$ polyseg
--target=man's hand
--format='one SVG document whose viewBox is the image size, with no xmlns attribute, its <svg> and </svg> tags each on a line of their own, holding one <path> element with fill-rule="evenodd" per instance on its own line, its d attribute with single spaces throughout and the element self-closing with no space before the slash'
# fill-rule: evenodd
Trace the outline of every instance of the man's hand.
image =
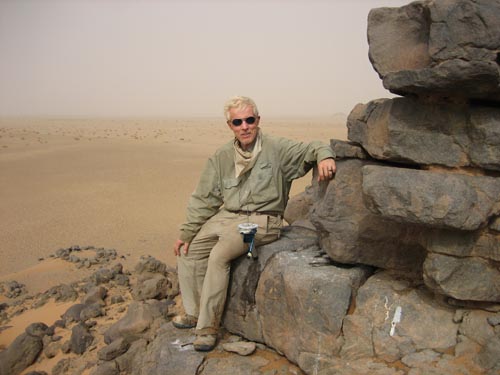
<svg viewBox="0 0 500 375">
<path fill-rule="evenodd" d="M 174 247 L 174 252 L 175 256 L 180 256 L 181 252 L 181 248 L 183 248 L 183 253 L 187 255 L 190 243 L 189 242 L 185 242 L 179 239 L 175 242 Z"/>
<path fill-rule="evenodd" d="M 322 159 L 318 164 L 318 181 L 322 181 L 329 180 L 333 178 L 336 171 L 336 166 L 335 162 L 333 158 Z"/>
</svg>

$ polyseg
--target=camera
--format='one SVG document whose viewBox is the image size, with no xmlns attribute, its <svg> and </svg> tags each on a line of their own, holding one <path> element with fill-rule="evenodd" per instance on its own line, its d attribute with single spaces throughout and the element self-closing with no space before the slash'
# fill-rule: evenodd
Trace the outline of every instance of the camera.
<svg viewBox="0 0 500 375">
<path fill-rule="evenodd" d="M 238 225 L 238 227 L 239 233 L 243 235 L 243 242 L 249 244 L 248 252 L 247 253 L 247 257 L 256 259 L 257 257 L 256 251 L 254 251 L 254 241 L 258 226 L 257 224 L 246 222 L 248 223 L 242 223 Z"/>
</svg>

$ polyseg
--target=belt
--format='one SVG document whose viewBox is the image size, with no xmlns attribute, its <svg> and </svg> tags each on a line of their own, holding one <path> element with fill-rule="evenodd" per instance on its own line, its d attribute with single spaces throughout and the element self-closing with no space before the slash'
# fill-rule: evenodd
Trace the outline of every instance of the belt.
<svg viewBox="0 0 500 375">
<path fill-rule="evenodd" d="M 277 217 L 281 217 L 284 215 L 280 212 L 274 211 L 250 211 L 241 210 L 237 211 L 230 211 L 230 212 L 241 215 L 249 215 L 247 216 L 254 215 L 263 215 Z"/>
</svg>

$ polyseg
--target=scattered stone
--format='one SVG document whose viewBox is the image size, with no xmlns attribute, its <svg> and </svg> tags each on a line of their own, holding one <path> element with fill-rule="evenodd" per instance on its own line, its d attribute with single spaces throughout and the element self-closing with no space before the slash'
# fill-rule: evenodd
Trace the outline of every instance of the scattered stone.
<svg viewBox="0 0 500 375">
<path fill-rule="evenodd" d="M 94 338 L 89 331 L 87 327 L 84 324 L 80 323 L 73 327 L 71 336 L 70 341 L 70 350 L 76 354 L 83 354 L 92 343 Z"/>
<path fill-rule="evenodd" d="M 175 287 L 170 280 L 166 277 L 158 274 L 154 275 L 150 278 L 139 280 L 132 290 L 132 295 L 133 299 L 139 301 L 143 301 L 151 299 L 156 299 L 173 298 L 178 293 L 178 289 L 174 289 Z"/>
<path fill-rule="evenodd" d="M 118 338 L 108 345 L 104 347 L 98 351 L 98 358 L 104 361 L 110 361 L 123 354 L 129 349 L 130 343 L 126 339 L 122 338 Z"/>
<path fill-rule="evenodd" d="M 87 306 L 84 304 L 75 304 L 70 307 L 62 316 L 64 323 L 65 327 L 68 323 L 75 322 L 80 322 L 81 320 L 81 314 L 82 310 Z"/>
<path fill-rule="evenodd" d="M 44 355 L 48 358 L 52 358 L 55 357 L 61 348 L 61 343 L 57 342 L 52 342 L 45 345 L 44 346 L 43 351 Z"/>
<path fill-rule="evenodd" d="M 35 327 L 29 331 L 36 334 L 34 335 L 25 332 L 20 335 L 10 344 L 8 348 L 0 352 L 0 374 L 4 375 L 15 374 L 19 374 L 36 360 L 43 348 L 43 344 L 41 334 L 39 330 L 40 326 Z M 43 323 L 34 323 L 39 325 Z"/>
<path fill-rule="evenodd" d="M 72 341 L 68 340 L 64 342 L 61 347 L 61 351 L 66 354 L 70 352 L 71 350 L 71 342 Z"/>
<path fill-rule="evenodd" d="M 100 362 L 90 373 L 90 375 L 118 375 L 120 372 L 117 365 L 115 361 L 112 361 L 108 362 Z"/>
<path fill-rule="evenodd" d="M 24 294 L 26 294 L 26 288 L 24 284 L 19 283 L 16 281 L 8 281 L 6 282 L 0 283 L 0 293 L 2 293 L 5 297 L 13 299 L 18 297 Z"/>
<path fill-rule="evenodd" d="M 83 297 L 82 302 L 84 304 L 90 304 L 97 303 L 104 304 L 104 299 L 106 298 L 107 294 L 107 289 L 103 286 L 94 286 L 91 290 L 87 292 L 87 294 Z"/>
<path fill-rule="evenodd" d="M 80 313 L 80 320 L 83 322 L 87 321 L 87 320 L 106 315 L 100 303 L 97 302 L 89 305 L 85 305 L 85 306 Z"/>
<path fill-rule="evenodd" d="M 140 275 L 146 272 L 151 273 L 157 273 L 164 274 L 167 270 L 167 266 L 163 263 L 151 256 L 142 256 L 139 261 L 135 266 L 135 272 Z"/>
<path fill-rule="evenodd" d="M 97 271 L 90 277 L 96 285 L 105 284 L 109 282 L 109 281 L 113 279 L 114 275 L 112 270 L 104 268 L 102 268 Z"/>
<path fill-rule="evenodd" d="M 255 352 L 256 348 L 256 344 L 253 342 L 245 342 L 241 341 L 239 342 L 231 342 L 225 343 L 222 345 L 223 349 L 229 352 L 233 352 L 243 356 L 247 356 L 250 355 Z"/>
<path fill-rule="evenodd" d="M 49 328 L 46 324 L 42 323 L 31 323 L 25 330 L 26 333 L 31 336 L 34 337 L 42 339 L 44 335 L 48 333 Z"/>
<path fill-rule="evenodd" d="M 159 301 L 152 300 L 151 303 L 147 303 L 134 301 L 130 305 L 124 317 L 112 325 L 104 334 L 104 340 L 107 345 L 120 338 L 125 338 L 129 343 L 141 337 L 153 324 L 156 319 L 165 317 L 163 310 L 162 305 Z"/>
<path fill-rule="evenodd" d="M 128 276 L 123 274 L 118 274 L 114 276 L 114 281 L 116 285 L 128 287 L 130 284 L 130 280 Z"/>
<path fill-rule="evenodd" d="M 64 358 L 57 362 L 57 363 L 52 369 L 51 375 L 65 375 L 69 371 L 71 363 L 71 360 L 68 358 Z"/>
<path fill-rule="evenodd" d="M 115 295 L 110 297 L 110 304 L 117 304 L 125 302 L 125 300 L 123 296 L 119 295 Z"/>
<path fill-rule="evenodd" d="M 61 284 L 59 285 L 51 288 L 47 291 L 47 295 L 54 298 L 56 302 L 62 302 L 75 301 L 78 297 L 78 293 L 74 288 L 69 285 L 65 284 Z"/>
</svg>

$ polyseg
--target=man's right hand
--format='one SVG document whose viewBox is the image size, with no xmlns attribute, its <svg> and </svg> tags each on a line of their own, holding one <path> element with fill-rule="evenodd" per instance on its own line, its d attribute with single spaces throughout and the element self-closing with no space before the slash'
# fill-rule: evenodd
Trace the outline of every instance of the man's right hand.
<svg viewBox="0 0 500 375">
<path fill-rule="evenodd" d="M 175 242 L 174 247 L 174 252 L 175 256 L 180 256 L 181 252 L 181 248 L 183 248 L 183 253 L 187 255 L 190 243 L 189 242 L 185 242 L 179 239 Z"/>
</svg>

